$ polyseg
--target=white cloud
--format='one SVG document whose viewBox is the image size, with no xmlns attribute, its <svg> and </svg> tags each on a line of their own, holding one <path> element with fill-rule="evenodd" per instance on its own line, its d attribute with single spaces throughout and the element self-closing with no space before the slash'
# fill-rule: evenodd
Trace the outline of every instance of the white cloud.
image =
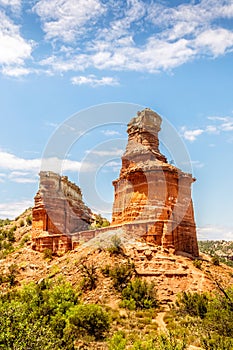
<svg viewBox="0 0 233 350">
<path fill-rule="evenodd" d="M 36 3 L 33 9 L 40 17 L 43 24 L 43 30 L 45 31 L 47 39 L 52 39 L 54 38 L 62 40 L 66 42 L 72 42 L 76 37 L 81 35 L 85 35 L 86 27 L 87 22 L 91 21 L 92 26 L 97 20 L 97 18 L 105 12 L 105 7 L 100 1 L 96 0 L 41 0 Z"/>
<path fill-rule="evenodd" d="M 42 168 L 42 170 L 53 171 L 59 173 L 69 171 L 78 171 L 86 172 L 94 170 L 92 164 L 85 162 L 80 162 L 73 160 L 66 159 L 62 160 L 56 157 L 46 158 L 42 160 L 38 158 L 32 159 L 27 159 L 20 157 L 18 157 L 11 153 L 3 151 L 0 151 L 0 168 L 5 172 L 0 178 L 7 177 L 11 181 L 22 183 L 33 183 L 37 181 L 37 175 Z"/>
<path fill-rule="evenodd" d="M 187 130 L 186 127 L 182 127 L 182 136 L 187 140 L 192 142 L 196 140 L 199 135 L 200 137 L 201 133 L 202 135 L 204 131 L 203 129 Z"/>
<path fill-rule="evenodd" d="M 21 7 L 21 0 L 0 0 L 0 5 L 7 6 L 9 6 L 13 12 L 19 13 L 18 12 L 20 11 Z"/>
<path fill-rule="evenodd" d="M 71 78 L 71 81 L 73 85 L 89 85 L 93 87 L 104 86 L 115 86 L 119 84 L 117 79 L 112 77 L 103 77 L 99 79 L 94 75 L 89 75 L 87 76 L 76 76 Z"/>
<path fill-rule="evenodd" d="M 213 125 L 212 128 L 215 128 L 217 132 L 223 131 L 227 131 L 225 132 L 232 131 L 233 131 L 233 118 L 228 116 L 224 117 L 215 116 L 211 116 L 207 118 L 213 121 L 217 123 L 218 124 Z M 208 126 L 207 128 L 209 128 Z"/>
<path fill-rule="evenodd" d="M 198 160 L 195 160 L 191 161 L 192 166 L 195 168 L 199 168 L 199 169 L 204 167 L 204 163 L 203 163 Z"/>
<path fill-rule="evenodd" d="M 3 67 L 2 72 L 5 75 L 13 77 L 18 77 L 25 76 L 31 73 L 31 69 L 27 68 L 20 66 L 22 67 L 17 67 L 5 66 L 7 67 Z"/>
<path fill-rule="evenodd" d="M 123 149 L 113 148 L 115 149 L 103 150 L 89 150 L 85 152 L 88 153 L 92 155 L 96 155 L 102 157 L 112 156 L 119 157 L 117 156 L 122 156 L 122 155 L 124 151 Z"/>
<path fill-rule="evenodd" d="M 120 71 L 124 70 L 154 73 L 162 71 L 168 71 L 185 63 L 203 57 L 217 57 L 233 51 L 233 32 L 231 26 L 226 27 L 223 19 L 233 19 L 233 9 L 232 0 L 201 0 L 197 2 L 192 1 L 173 6 L 167 2 L 162 5 L 154 0 L 147 2 L 139 0 L 121 0 L 111 1 L 91 0 L 36 0 L 33 10 L 40 18 L 45 37 L 51 44 L 50 53 L 39 62 L 31 61 L 31 66 L 25 64 L 32 54 L 33 43 L 24 39 L 20 33 L 20 27 L 12 22 L 2 11 L 0 15 L 0 62 L 3 66 L 3 74 L 14 77 L 18 77 L 38 73 L 52 74 L 70 72 L 83 72 L 89 69 Z M 119 85 L 118 79 L 108 76 L 100 78 L 94 75 L 80 74 L 71 78 L 71 83 L 75 85 L 106 86 Z M 20 7 L 21 0 L 0 0 L 0 4 L 13 8 Z"/>
<path fill-rule="evenodd" d="M 33 9 L 38 13 L 42 20 L 47 38 L 56 38 L 66 43 L 58 47 L 57 53 L 40 61 L 42 66 L 47 66 L 50 72 L 84 71 L 89 68 L 94 68 L 100 70 L 126 70 L 156 73 L 162 70 L 170 70 L 189 61 L 205 56 L 209 57 L 222 55 L 233 49 L 233 32 L 229 29 L 223 28 L 219 21 L 217 27 L 216 20 L 224 18 L 233 18 L 232 0 L 202 0 L 197 4 L 192 2 L 172 7 L 160 5 L 155 1 L 148 3 L 139 0 L 117 1 L 110 1 L 103 4 L 96 0 L 86 1 L 84 6 L 83 0 L 78 2 L 74 0 L 40 0 Z M 73 84 L 83 85 L 87 84 L 94 85 L 115 85 L 116 81 L 106 76 L 106 81 L 99 80 L 94 76 L 87 76 L 83 75 L 71 79 Z M 98 14 L 94 22 L 92 15 L 95 16 L 95 10 Z M 82 41 L 75 40 L 82 34 Z M 85 35 L 82 27 L 85 21 Z M 83 4 L 82 8 L 78 8 L 78 3 Z M 65 45 L 68 40 L 72 40 L 69 45 Z M 87 11 L 93 6 L 92 11 Z M 138 34 L 143 34 L 141 39 Z"/>
<path fill-rule="evenodd" d="M 196 38 L 195 42 L 195 46 L 198 48 L 203 49 L 208 51 L 215 56 L 218 56 L 224 54 L 229 49 L 233 50 L 233 32 L 222 28 L 217 28 L 219 29 L 210 29 L 203 32 Z"/>
<path fill-rule="evenodd" d="M 0 64 L 10 65 L 11 64 L 19 64 L 17 65 L 23 64 L 25 59 L 30 58 L 32 49 L 32 43 L 26 42 L 21 36 L 19 31 L 19 27 L 12 22 L 4 13 L 0 11 Z"/>
<path fill-rule="evenodd" d="M 106 136 L 110 136 L 121 135 L 118 131 L 112 130 L 102 130 L 101 133 L 102 133 Z"/>
<path fill-rule="evenodd" d="M 208 125 L 206 128 L 206 132 L 212 134 L 218 134 L 219 132 L 218 128 L 214 125 Z"/>
<path fill-rule="evenodd" d="M 21 214 L 24 210 L 32 206 L 34 201 L 25 199 L 20 201 L 14 202 L 7 202 L 4 204 L 0 204 L 0 218 L 8 218 L 12 219 L 16 217 Z"/>
<path fill-rule="evenodd" d="M 38 182 L 38 180 L 37 176 L 32 174 L 33 173 L 28 172 L 18 171 L 12 171 L 7 178 L 11 180 L 10 181 L 18 183 L 34 183 Z"/>
<path fill-rule="evenodd" d="M 121 166 L 121 162 L 119 161 L 110 161 L 106 163 L 105 163 L 103 167 L 102 169 L 101 167 L 101 171 L 104 173 L 115 172 L 119 173 Z"/>
<path fill-rule="evenodd" d="M 10 170 L 22 170 L 38 172 L 40 168 L 41 163 L 41 159 L 26 159 L 15 156 L 14 154 L 3 151 L 0 151 L 0 167 L 1 169 Z"/>
<path fill-rule="evenodd" d="M 221 124 L 221 126 L 220 126 L 223 131 L 233 131 L 233 119 L 229 120 L 228 121 Z"/>
<path fill-rule="evenodd" d="M 227 121 L 228 119 L 228 117 L 224 117 L 214 116 L 210 116 L 208 117 L 207 118 L 207 119 L 215 121 Z"/>
<path fill-rule="evenodd" d="M 205 225 L 207 226 L 199 227 L 198 226 L 197 231 L 198 239 L 201 240 L 233 240 L 233 227 L 218 226 L 210 225 Z"/>
<path fill-rule="evenodd" d="M 233 117 L 228 117 L 210 116 L 206 119 L 213 121 L 215 124 L 200 128 L 192 130 L 188 130 L 184 125 L 181 129 L 181 134 L 184 138 L 185 139 L 192 142 L 196 140 L 198 136 L 202 135 L 203 133 L 214 134 L 216 135 L 221 133 L 222 132 L 229 132 L 233 131 Z"/>
</svg>

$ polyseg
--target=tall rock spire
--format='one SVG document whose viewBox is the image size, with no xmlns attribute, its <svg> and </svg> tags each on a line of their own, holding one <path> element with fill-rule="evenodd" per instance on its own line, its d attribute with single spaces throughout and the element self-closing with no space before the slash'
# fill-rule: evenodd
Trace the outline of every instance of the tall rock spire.
<svg viewBox="0 0 233 350">
<path fill-rule="evenodd" d="M 162 118 L 155 112 L 147 108 L 142 111 L 137 113 L 137 116 L 131 119 L 128 125 L 128 143 L 125 152 L 122 157 L 122 166 L 119 178 L 113 182 L 115 193 L 112 218 L 112 225 L 134 224 L 134 227 L 144 227 L 144 238 L 159 245 L 177 250 L 184 251 L 196 256 L 198 256 L 198 250 L 194 217 L 193 206 L 191 196 L 191 185 L 194 180 L 191 174 L 184 173 L 179 169 L 172 165 L 167 163 L 166 157 L 160 153 L 158 134 L 160 130 Z"/>
</svg>

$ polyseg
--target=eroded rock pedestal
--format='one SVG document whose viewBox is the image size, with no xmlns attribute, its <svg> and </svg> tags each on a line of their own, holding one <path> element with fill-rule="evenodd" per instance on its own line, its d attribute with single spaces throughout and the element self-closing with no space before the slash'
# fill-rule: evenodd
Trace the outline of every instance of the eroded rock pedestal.
<svg viewBox="0 0 233 350">
<path fill-rule="evenodd" d="M 172 248 L 176 251 L 181 251 L 186 252 L 194 256 L 198 256 L 198 249 L 191 192 L 191 184 L 195 181 L 190 174 L 184 173 L 179 169 L 172 165 L 167 163 L 165 156 L 160 153 L 158 135 L 162 120 L 158 114 L 149 109 L 145 109 L 129 122 L 128 127 L 128 142 L 125 153 L 122 157 L 122 166 L 119 178 L 113 182 L 115 193 L 112 220 L 112 225 L 125 225 L 131 227 L 135 230 L 139 229 L 146 241 L 152 242 L 165 248 Z"/>
<path fill-rule="evenodd" d="M 35 198 L 35 204 L 32 211 L 33 219 L 33 234 L 34 246 L 36 250 L 42 251 L 46 248 L 51 249 L 54 253 L 58 251 L 66 251 L 72 249 L 71 235 L 76 232 L 87 230 L 92 220 L 92 214 L 90 209 L 83 203 L 81 190 L 78 186 L 68 180 L 66 176 L 60 176 L 52 172 L 40 172 L 40 186 Z"/>
</svg>

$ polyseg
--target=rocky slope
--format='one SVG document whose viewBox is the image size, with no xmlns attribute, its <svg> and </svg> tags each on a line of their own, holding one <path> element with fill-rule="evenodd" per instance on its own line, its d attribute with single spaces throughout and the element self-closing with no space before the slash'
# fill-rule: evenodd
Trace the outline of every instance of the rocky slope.
<svg viewBox="0 0 233 350">
<path fill-rule="evenodd" d="M 118 297 L 112 288 L 111 280 L 103 275 L 102 270 L 107 265 L 111 266 L 125 264 L 129 261 L 133 263 L 135 267 L 135 274 L 147 280 L 155 283 L 160 301 L 165 304 L 174 301 L 178 293 L 185 291 L 211 291 L 216 289 L 215 279 L 224 286 L 232 285 L 233 281 L 233 269 L 221 263 L 216 267 L 212 262 L 210 256 L 202 253 L 199 260 L 195 260 L 187 254 L 182 253 L 174 255 L 172 250 L 164 249 L 162 247 L 145 243 L 140 238 L 136 239 L 127 236 L 127 233 L 120 229 L 111 233 L 111 231 L 104 233 L 100 236 L 95 238 L 84 244 L 79 246 L 74 250 L 58 256 L 50 256 L 49 252 L 46 254 L 31 250 L 31 225 L 27 222 L 30 217 L 30 209 L 16 220 L 5 226 L 3 230 L 10 230 L 11 227 L 17 227 L 14 232 L 15 242 L 11 243 L 15 249 L 4 258 L 0 260 L 0 275 L 6 274 L 12 264 L 15 264 L 17 272 L 16 279 L 18 285 L 32 281 L 36 282 L 43 278 L 58 276 L 63 276 L 75 286 L 81 283 L 83 277 L 81 271 L 81 266 L 80 262 L 83 261 L 96 267 L 96 272 L 98 280 L 97 287 L 94 291 L 83 296 L 93 302 L 108 302 L 111 304 L 116 302 Z M 114 246 L 113 239 L 116 235 L 119 239 L 122 247 L 122 254 L 111 254 L 109 247 Z M 2 283 L 1 290 L 7 288 L 7 283 Z"/>
</svg>

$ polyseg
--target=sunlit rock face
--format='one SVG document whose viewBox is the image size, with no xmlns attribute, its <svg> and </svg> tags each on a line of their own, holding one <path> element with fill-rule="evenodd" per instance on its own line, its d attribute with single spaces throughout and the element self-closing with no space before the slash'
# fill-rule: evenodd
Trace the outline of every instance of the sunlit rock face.
<svg viewBox="0 0 233 350">
<path fill-rule="evenodd" d="M 143 231 L 142 236 L 148 241 L 167 248 L 171 248 L 198 256 L 198 249 L 193 207 L 191 196 L 191 184 L 195 181 L 191 174 L 185 173 L 167 162 L 166 157 L 159 152 L 159 141 L 158 134 L 160 130 L 162 121 L 161 117 L 156 113 L 148 108 L 138 113 L 136 117 L 132 118 L 128 125 L 128 143 L 125 152 L 122 157 L 122 166 L 119 178 L 113 182 L 115 193 L 112 218 L 112 226 L 118 225 L 133 224 L 134 230 L 138 230 Z"/>
</svg>

